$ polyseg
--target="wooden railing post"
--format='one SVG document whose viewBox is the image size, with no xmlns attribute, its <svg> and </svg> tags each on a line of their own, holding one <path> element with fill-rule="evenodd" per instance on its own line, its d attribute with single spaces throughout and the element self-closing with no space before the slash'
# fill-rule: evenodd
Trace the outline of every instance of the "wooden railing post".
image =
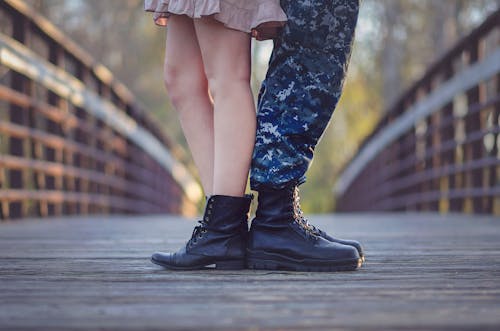
<svg viewBox="0 0 500 331">
<path fill-rule="evenodd" d="M 480 117 L 480 112 L 475 112 L 465 120 L 465 136 L 466 142 L 464 145 L 464 163 L 479 159 L 482 157 L 482 140 L 478 140 L 467 142 L 472 134 L 481 130 Z M 465 172 L 464 183 L 464 188 L 468 189 L 473 188 L 479 188 L 482 186 L 481 169 L 478 169 Z M 482 212 L 481 200 L 482 196 L 474 196 L 464 198 L 465 206 L 469 212 Z M 466 92 L 467 102 L 469 108 L 479 103 L 479 86 L 477 85 Z M 470 65 L 479 61 L 478 45 L 479 40 L 470 45 L 468 52 Z"/>
<path fill-rule="evenodd" d="M 493 164 L 488 168 L 489 178 L 488 183 L 490 187 L 496 187 L 500 186 L 500 172 L 497 165 Z M 492 195 L 488 197 L 488 203 L 486 209 L 487 212 L 497 215 L 500 214 L 500 194 L 496 195 Z M 497 133 L 492 134 L 492 148 L 489 154 L 490 157 L 495 158 L 500 158 L 500 150 L 499 146 L 500 142 L 500 132 L 495 132 Z M 496 123 L 500 123 L 500 102 L 498 102 L 492 107 L 491 122 L 492 124 Z M 500 73 L 496 75 L 495 82 L 497 95 L 500 95 Z"/>
<path fill-rule="evenodd" d="M 445 206 L 443 207 L 445 212 L 456 212 L 460 211 L 458 200 L 449 194 L 455 190 L 456 175 L 450 171 L 455 166 L 455 150 L 450 148 L 442 153 L 444 165 L 444 172 L 448 174 L 441 177 L 444 182 L 440 185 L 445 187 L 447 197 Z M 447 123 L 444 126 L 442 130 L 443 139 L 443 143 L 455 142 L 455 127 L 453 124 L 455 120 L 453 101 L 449 101 L 442 109 L 443 117 Z M 453 74 L 453 63 L 448 63 L 443 71 L 443 79 L 446 81 L 452 78 Z"/>
<path fill-rule="evenodd" d="M 22 43 L 26 41 L 26 20 L 20 15 L 15 15 L 13 21 L 12 38 Z M 22 125 L 27 124 L 28 119 L 24 111 L 20 106 L 11 104 L 9 108 L 9 119 L 11 123 Z M 24 139 L 22 138 L 10 136 L 9 139 L 9 154 L 21 157 L 24 155 Z M 19 189 L 23 188 L 23 174 L 22 170 L 16 169 L 10 169 L 8 178 L 9 188 Z M 23 76 L 17 73 L 12 73 L 11 78 L 10 87 L 14 90 L 23 93 L 25 92 L 25 80 Z M 10 202 L 8 210 L 6 210 L 7 217 L 22 217 L 22 202 Z"/>
</svg>

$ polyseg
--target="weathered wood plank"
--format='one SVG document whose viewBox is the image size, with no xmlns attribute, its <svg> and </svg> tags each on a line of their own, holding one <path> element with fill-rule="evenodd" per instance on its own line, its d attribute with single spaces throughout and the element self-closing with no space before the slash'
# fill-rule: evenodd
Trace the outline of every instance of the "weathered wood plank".
<svg viewBox="0 0 500 331">
<path fill-rule="evenodd" d="M 362 240 L 367 250 L 367 262 L 360 271 L 343 273 L 307 273 L 259 271 L 211 271 L 169 272 L 148 262 L 151 251 L 177 249 L 190 235 L 194 223 L 170 216 L 82 218 L 41 220 L 0 223 L 0 330 L 144 330 L 185 329 L 208 330 L 238 329 L 393 330 L 408 329 L 492 330 L 500 328 L 500 224 L 498 219 L 457 215 L 442 217 L 430 214 L 355 214 L 312 217 L 312 222 L 333 233 Z"/>
</svg>

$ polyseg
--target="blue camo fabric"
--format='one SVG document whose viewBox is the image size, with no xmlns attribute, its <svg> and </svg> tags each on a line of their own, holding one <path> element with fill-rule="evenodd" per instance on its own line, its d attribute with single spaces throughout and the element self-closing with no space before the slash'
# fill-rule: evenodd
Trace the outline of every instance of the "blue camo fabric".
<svg viewBox="0 0 500 331">
<path fill-rule="evenodd" d="M 252 190 L 267 188 L 280 189 L 289 185 L 299 185 L 305 181 L 305 174 L 312 160 L 315 147 L 328 124 L 341 94 L 342 88 L 350 57 L 359 8 L 359 0 L 282 0 L 281 5 L 288 18 L 287 23 L 279 35 L 274 41 L 274 48 L 270 59 L 268 72 L 259 92 L 258 104 L 256 141 L 253 154 L 250 181 Z"/>
</svg>

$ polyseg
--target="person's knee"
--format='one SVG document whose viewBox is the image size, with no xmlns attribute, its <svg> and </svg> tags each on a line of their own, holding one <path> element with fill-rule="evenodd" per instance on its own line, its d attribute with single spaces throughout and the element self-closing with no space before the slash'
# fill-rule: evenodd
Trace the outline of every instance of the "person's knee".
<svg viewBox="0 0 500 331">
<path fill-rule="evenodd" d="M 250 75 L 243 72 L 234 71 L 236 72 L 215 74 L 211 73 L 207 73 L 209 91 L 214 101 L 217 102 L 217 99 L 222 98 L 230 98 L 239 95 L 239 92 L 243 92 L 246 93 L 250 88 Z"/>
<path fill-rule="evenodd" d="M 183 103 L 188 100 L 208 94 L 208 88 L 206 80 L 202 72 L 197 71 L 192 68 L 182 68 L 173 64 L 166 62 L 164 66 L 164 84 L 170 99 L 176 109 L 180 109 Z"/>
</svg>

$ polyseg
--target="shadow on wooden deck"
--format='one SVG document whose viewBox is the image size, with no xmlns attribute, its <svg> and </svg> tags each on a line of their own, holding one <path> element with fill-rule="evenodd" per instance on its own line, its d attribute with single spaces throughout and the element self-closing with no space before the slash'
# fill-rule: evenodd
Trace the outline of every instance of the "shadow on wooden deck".
<svg viewBox="0 0 500 331">
<path fill-rule="evenodd" d="M 150 263 L 149 256 L 154 250 L 176 250 L 190 235 L 194 224 L 172 216 L 71 218 L 0 223 L 0 330 L 142 330 L 191 329 L 195 330 L 252 329 L 377 330 L 426 329 L 473 330 L 500 329 L 500 219 L 483 217 L 454 215 L 443 217 L 431 214 L 354 214 L 311 217 L 311 221 L 325 230 L 339 236 L 362 240 L 367 252 L 367 262 L 360 271 L 343 273 L 311 273 L 252 271 L 216 271 L 170 272 Z"/>
</svg>

